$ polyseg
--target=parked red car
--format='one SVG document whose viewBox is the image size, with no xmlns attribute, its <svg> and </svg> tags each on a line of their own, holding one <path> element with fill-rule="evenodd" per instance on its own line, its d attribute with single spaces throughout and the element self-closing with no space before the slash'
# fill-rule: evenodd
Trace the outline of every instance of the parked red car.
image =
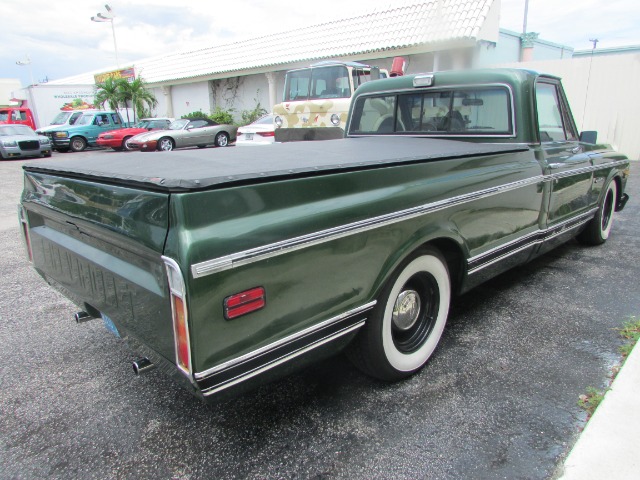
<svg viewBox="0 0 640 480">
<path fill-rule="evenodd" d="M 96 142 L 99 146 L 108 147 L 118 151 L 123 150 L 131 150 L 127 145 L 128 139 L 137 134 L 153 130 L 166 130 L 173 119 L 167 118 L 147 118 L 141 120 L 132 127 L 104 132 L 99 135 Z"/>
</svg>

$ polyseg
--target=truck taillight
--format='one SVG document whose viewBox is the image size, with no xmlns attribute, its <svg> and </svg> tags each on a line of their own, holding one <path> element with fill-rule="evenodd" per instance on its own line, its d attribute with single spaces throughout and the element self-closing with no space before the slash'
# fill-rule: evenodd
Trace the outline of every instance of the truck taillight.
<svg viewBox="0 0 640 480">
<path fill-rule="evenodd" d="M 18 205 L 19 218 L 22 230 L 24 240 L 27 251 L 29 261 L 33 263 L 33 258 L 31 242 L 30 237 L 26 211 L 22 205 Z"/>
<path fill-rule="evenodd" d="M 192 373 L 188 319 L 188 312 L 186 302 L 186 290 L 184 280 L 180 269 L 178 265 L 173 259 L 163 256 L 162 258 L 165 264 L 167 273 L 171 302 L 175 348 L 176 364 L 181 371 L 190 377 Z"/>
</svg>

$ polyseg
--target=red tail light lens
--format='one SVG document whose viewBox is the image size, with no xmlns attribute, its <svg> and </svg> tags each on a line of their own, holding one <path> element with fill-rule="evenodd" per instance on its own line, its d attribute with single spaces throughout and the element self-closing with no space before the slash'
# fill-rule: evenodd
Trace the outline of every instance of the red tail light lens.
<svg viewBox="0 0 640 480">
<path fill-rule="evenodd" d="M 174 331 L 176 342 L 176 358 L 178 367 L 188 373 L 190 370 L 190 351 L 188 330 L 186 320 L 186 309 L 183 300 L 179 297 L 172 294 L 172 301 L 175 314 L 174 327 Z"/>
<path fill-rule="evenodd" d="M 233 319 L 263 308 L 266 304 L 266 298 L 265 289 L 262 287 L 257 287 L 252 289 L 229 296 L 224 301 L 224 314 L 226 319 Z"/>
<path fill-rule="evenodd" d="M 188 313 L 186 301 L 186 290 L 184 280 L 180 269 L 178 265 L 173 259 L 163 256 L 162 258 L 165 263 L 170 292 L 173 324 L 176 364 L 179 369 L 188 376 L 191 377 L 192 371 L 190 349 L 190 343 L 188 317 Z"/>
<path fill-rule="evenodd" d="M 259 135 L 263 137 L 273 137 L 275 136 L 275 132 L 273 131 L 269 131 L 271 132 L 255 132 Z"/>
</svg>

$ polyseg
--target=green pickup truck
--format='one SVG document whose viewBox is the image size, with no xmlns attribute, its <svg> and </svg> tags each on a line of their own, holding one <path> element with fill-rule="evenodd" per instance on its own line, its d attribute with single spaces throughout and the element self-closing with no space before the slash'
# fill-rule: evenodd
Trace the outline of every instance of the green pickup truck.
<svg viewBox="0 0 640 480">
<path fill-rule="evenodd" d="M 578 135 L 559 78 L 525 70 L 499 69 L 406 76 L 369 82 L 358 89 L 351 105 L 345 139 L 277 144 L 258 153 L 235 148 L 218 152 L 184 151 L 173 154 L 149 153 L 131 163 L 128 158 L 50 161 L 27 165 L 19 214 L 29 257 L 40 276 L 78 304 L 77 322 L 100 317 L 111 331 L 129 342 L 142 357 L 133 364 L 137 373 L 158 366 L 203 400 L 210 401 L 275 378 L 342 349 L 366 373 L 387 381 L 402 379 L 421 369 L 435 350 L 455 296 L 504 271 L 529 260 L 576 236 L 585 245 L 604 244 L 611 232 L 614 212 L 623 209 L 628 197 L 624 192 L 630 168 L 628 158 L 595 141 L 594 131 Z"/>
<path fill-rule="evenodd" d="M 66 152 L 70 151 L 77 152 L 85 150 L 89 146 L 98 146 L 97 141 L 98 137 L 101 133 L 122 128 L 126 128 L 130 125 L 125 123 L 118 112 L 110 111 L 87 111 L 71 125 L 61 125 L 45 129 L 42 133 L 50 138 L 54 149 L 59 152 Z"/>
</svg>

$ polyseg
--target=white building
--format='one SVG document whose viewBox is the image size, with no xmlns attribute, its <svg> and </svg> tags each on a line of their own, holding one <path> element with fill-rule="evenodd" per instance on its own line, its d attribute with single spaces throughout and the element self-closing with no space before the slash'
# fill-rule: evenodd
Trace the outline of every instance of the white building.
<svg viewBox="0 0 640 480">
<path fill-rule="evenodd" d="M 268 110 L 281 101 L 286 71 L 326 59 L 355 61 L 390 69 L 393 57 L 402 56 L 407 60 L 407 73 L 413 73 L 517 61 L 524 55 L 538 59 L 566 58 L 571 56 L 572 48 L 538 40 L 536 34 L 521 35 L 499 28 L 500 0 L 452 0 L 445 2 L 433 0 L 404 0 L 385 10 L 228 44 L 166 54 L 134 62 L 135 74 L 146 81 L 158 100 L 157 116 L 177 117 L 195 111 L 212 112 L 216 107 L 233 110 L 237 121 L 242 110 L 253 110 L 257 104 Z M 54 81 L 47 85 L 94 85 L 94 71 Z"/>
</svg>

